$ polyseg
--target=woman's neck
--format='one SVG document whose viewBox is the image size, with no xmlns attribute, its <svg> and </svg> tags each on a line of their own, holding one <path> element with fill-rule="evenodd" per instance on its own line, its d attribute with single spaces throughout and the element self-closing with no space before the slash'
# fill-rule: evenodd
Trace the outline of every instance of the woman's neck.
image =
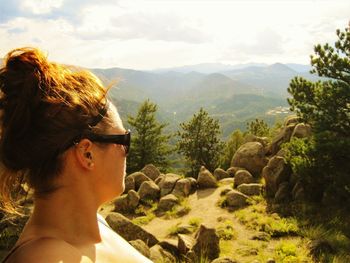
<svg viewBox="0 0 350 263">
<path fill-rule="evenodd" d="M 34 202 L 34 211 L 26 227 L 29 230 L 33 231 L 37 234 L 44 236 L 52 236 L 64 240 L 69 243 L 76 246 L 102 242 L 98 226 L 97 217 L 97 210 L 99 206 L 92 194 L 82 190 L 85 187 L 81 187 L 75 191 L 67 187 L 63 187 L 44 198 L 36 198 Z"/>
</svg>

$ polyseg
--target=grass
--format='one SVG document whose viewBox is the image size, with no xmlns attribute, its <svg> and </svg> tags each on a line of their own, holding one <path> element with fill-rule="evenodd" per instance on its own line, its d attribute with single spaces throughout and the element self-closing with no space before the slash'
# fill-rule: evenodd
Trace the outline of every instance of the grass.
<svg viewBox="0 0 350 263">
<path fill-rule="evenodd" d="M 187 214 L 191 211 L 191 209 L 188 203 L 188 199 L 184 198 L 186 199 L 181 200 L 180 204 L 176 205 L 170 210 L 165 213 L 164 217 L 165 219 L 169 219 L 178 218 L 183 216 Z"/>
<path fill-rule="evenodd" d="M 142 215 L 132 219 L 132 221 L 133 223 L 140 226 L 143 225 L 147 224 L 151 221 L 156 217 L 154 213 L 157 207 L 157 203 L 149 200 L 146 200 L 145 205 L 139 205 L 137 209 L 136 207 L 135 214 L 138 215 Z"/>
<path fill-rule="evenodd" d="M 243 209 L 234 212 L 236 216 L 240 222 L 250 229 L 258 231 L 266 232 L 272 237 L 279 237 L 293 235 L 297 235 L 299 230 L 298 223 L 295 217 L 282 218 L 277 214 L 270 214 L 266 213 L 266 201 L 259 196 L 252 198 L 251 205 Z"/>
<path fill-rule="evenodd" d="M 237 235 L 238 235 L 234 228 L 233 223 L 233 222 L 229 220 L 226 220 L 220 224 L 219 225 L 216 229 L 216 232 L 220 239 L 227 240 L 237 239 Z"/>
<path fill-rule="evenodd" d="M 189 231 L 192 233 L 196 231 L 200 225 L 203 219 L 194 217 L 195 218 L 190 218 L 188 221 L 188 225 L 190 226 Z M 183 229 L 183 227 L 181 227 L 181 223 L 180 222 L 175 225 L 169 228 L 168 233 L 169 236 L 174 236 L 180 233 L 182 233 Z"/>
</svg>

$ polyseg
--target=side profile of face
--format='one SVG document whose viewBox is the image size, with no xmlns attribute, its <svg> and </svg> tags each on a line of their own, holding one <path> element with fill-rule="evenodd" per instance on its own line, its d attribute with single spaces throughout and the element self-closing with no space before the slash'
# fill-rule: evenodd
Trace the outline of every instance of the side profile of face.
<svg viewBox="0 0 350 263">
<path fill-rule="evenodd" d="M 101 190 L 100 192 L 103 203 L 104 202 L 108 201 L 122 194 L 125 187 L 124 182 L 126 171 L 126 155 L 124 147 L 121 145 L 109 143 L 99 147 L 99 156 L 95 156 L 97 157 L 95 166 L 96 170 L 96 186 Z M 125 134 L 126 131 L 123 125 L 115 106 L 110 102 L 108 113 L 112 122 L 110 127 L 106 130 L 106 134 L 110 134 L 114 135 L 121 134 Z"/>
</svg>

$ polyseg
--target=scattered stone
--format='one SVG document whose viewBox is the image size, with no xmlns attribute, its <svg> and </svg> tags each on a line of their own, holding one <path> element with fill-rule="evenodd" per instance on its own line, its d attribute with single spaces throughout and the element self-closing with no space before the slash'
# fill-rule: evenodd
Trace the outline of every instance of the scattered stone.
<svg viewBox="0 0 350 263">
<path fill-rule="evenodd" d="M 126 178 L 131 177 L 134 179 L 135 185 L 135 191 L 138 191 L 139 188 L 144 181 L 152 181 L 151 179 L 147 177 L 144 173 L 140 172 L 136 172 L 134 173 L 133 173 L 127 176 L 128 177 Z"/>
<path fill-rule="evenodd" d="M 171 193 L 173 190 L 177 181 L 181 179 L 181 176 L 171 173 L 167 173 L 161 180 L 158 185 L 160 188 L 160 196 L 162 197 L 166 195 Z"/>
<path fill-rule="evenodd" d="M 106 218 L 107 222 L 111 228 L 126 240 L 129 241 L 133 240 L 140 239 L 147 244 L 147 245 L 152 246 L 158 243 L 158 241 L 156 237 L 139 226 L 136 225 L 129 220 L 129 219 L 118 213 L 112 212 L 111 214 L 110 212 Z"/>
<path fill-rule="evenodd" d="M 114 202 L 114 212 L 129 212 L 134 211 L 137 206 L 138 206 L 140 198 L 138 194 L 138 193 L 133 190 L 130 190 L 128 193 L 116 198 Z"/>
<path fill-rule="evenodd" d="M 244 168 L 250 172 L 255 177 L 261 176 L 260 175 L 260 174 L 263 168 L 266 164 L 267 162 L 267 158 L 265 157 L 265 153 L 264 148 L 262 144 L 258 142 L 248 142 L 239 147 L 239 148 L 234 155 L 231 162 L 231 166 L 236 166 Z"/>
<path fill-rule="evenodd" d="M 128 193 L 131 190 L 135 190 L 135 182 L 134 177 L 130 176 L 127 176 L 125 179 L 125 188 L 124 193 Z"/>
<path fill-rule="evenodd" d="M 149 248 L 142 240 L 138 239 L 136 240 L 129 241 L 130 244 L 143 255 L 148 258 L 150 258 L 150 250 Z"/>
<path fill-rule="evenodd" d="M 152 164 L 148 164 L 140 171 L 142 172 L 148 177 L 154 181 L 159 177 L 160 173 L 159 169 Z"/>
<path fill-rule="evenodd" d="M 220 168 L 218 168 L 214 170 L 214 176 L 218 181 L 225 178 L 229 178 L 231 176 L 226 171 Z"/>
<path fill-rule="evenodd" d="M 167 251 L 159 245 L 155 245 L 150 248 L 150 259 L 154 262 L 171 263 L 176 262 L 176 258 L 169 252 Z"/>
<path fill-rule="evenodd" d="M 214 176 L 203 166 L 202 166 L 199 172 L 197 180 L 197 184 L 199 188 L 216 188 L 217 186 L 217 182 Z"/>
<path fill-rule="evenodd" d="M 276 263 L 276 262 L 273 258 L 269 258 L 266 263 Z"/>
<path fill-rule="evenodd" d="M 219 184 L 228 185 L 233 185 L 234 184 L 234 180 L 236 179 L 233 178 L 225 178 L 219 181 L 221 183 Z"/>
<path fill-rule="evenodd" d="M 193 246 L 195 242 L 195 240 L 190 236 L 185 235 L 181 234 L 178 234 L 178 248 L 180 253 L 184 255 L 186 255 L 188 251 L 190 251 Z"/>
<path fill-rule="evenodd" d="M 311 126 L 307 124 L 301 123 L 300 123 L 296 125 L 294 129 L 291 137 L 302 138 L 309 137 L 311 134 L 312 133 Z"/>
<path fill-rule="evenodd" d="M 230 207 L 241 207 L 247 205 L 247 200 L 249 197 L 240 192 L 239 192 L 235 190 L 230 190 L 226 195 L 226 205 Z"/>
<path fill-rule="evenodd" d="M 250 173 L 249 171 L 245 170 L 239 170 L 238 172 L 237 170 L 234 180 L 234 187 L 236 188 L 240 185 L 246 183 L 244 184 L 249 184 L 254 182 L 254 178 L 253 177 Z"/>
<path fill-rule="evenodd" d="M 240 167 L 231 167 L 227 169 L 227 173 L 228 173 L 230 177 L 234 177 L 235 175 L 238 170 L 244 170 L 244 168 Z"/>
<path fill-rule="evenodd" d="M 269 161 L 266 167 L 264 167 L 262 174 L 263 178 L 265 179 L 265 183 L 266 191 L 267 196 L 271 197 L 275 196 L 276 193 L 278 189 L 279 184 L 283 182 L 288 181 L 290 176 L 291 172 L 290 168 L 288 168 L 283 157 L 277 156 L 273 156 Z"/>
<path fill-rule="evenodd" d="M 191 190 L 191 181 L 187 178 L 183 178 L 185 179 L 180 179 L 176 182 L 173 192 L 172 190 L 172 194 L 180 198 L 186 197 L 190 194 Z"/>
<path fill-rule="evenodd" d="M 165 174 L 161 174 L 155 179 L 155 183 L 159 186 L 159 183 L 165 178 Z"/>
<path fill-rule="evenodd" d="M 141 200 L 150 200 L 154 201 L 159 199 L 160 194 L 160 190 L 158 186 L 155 182 L 151 181 L 144 181 L 141 185 L 138 191 L 138 193 L 140 197 Z"/>
<path fill-rule="evenodd" d="M 194 228 L 193 227 L 193 226 L 186 224 L 181 224 L 177 226 L 177 233 L 180 234 L 189 234 L 193 233 Z"/>
<path fill-rule="evenodd" d="M 195 236 L 195 243 L 192 248 L 192 249 L 199 258 L 202 254 L 210 260 L 217 259 L 220 253 L 219 238 L 218 236 L 217 236 L 215 228 L 210 228 L 206 226 L 202 223 L 201 225 Z"/>
<path fill-rule="evenodd" d="M 249 184 L 244 184 L 246 183 L 239 185 L 237 188 L 237 190 L 246 195 L 252 196 L 255 195 L 260 195 L 262 190 L 262 184 L 253 183 Z"/>
<path fill-rule="evenodd" d="M 195 178 L 191 177 L 187 177 L 186 179 L 190 181 L 191 187 L 190 194 L 194 193 L 197 189 L 198 188 L 197 181 Z"/>
<path fill-rule="evenodd" d="M 176 196 L 172 194 L 168 194 L 160 199 L 157 209 L 161 211 L 167 211 L 172 209 L 175 205 L 179 204 L 179 200 Z"/>
<path fill-rule="evenodd" d="M 233 189 L 231 188 L 225 188 L 220 192 L 220 196 L 224 196 L 225 195 Z"/>
<path fill-rule="evenodd" d="M 164 249 L 168 251 L 177 258 L 180 253 L 179 254 L 178 244 L 177 240 L 164 240 L 158 243 L 158 245 L 159 245 Z"/>
</svg>

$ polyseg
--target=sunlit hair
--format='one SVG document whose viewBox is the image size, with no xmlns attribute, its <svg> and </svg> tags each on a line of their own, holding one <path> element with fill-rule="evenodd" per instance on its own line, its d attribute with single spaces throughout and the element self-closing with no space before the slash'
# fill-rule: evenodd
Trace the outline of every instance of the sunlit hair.
<svg viewBox="0 0 350 263">
<path fill-rule="evenodd" d="M 64 156 L 62 146 L 67 145 L 74 137 L 88 129 L 90 120 L 98 115 L 101 109 L 106 103 L 106 91 L 99 79 L 90 72 L 50 62 L 40 50 L 33 48 L 19 48 L 8 53 L 5 59 L 3 67 L 0 71 L 0 106 L 1 116 L 0 161 L 1 165 L 0 182 L 0 197 L 1 207 L 8 212 L 13 210 L 16 198 L 21 191 L 24 183 L 34 190 L 36 195 L 52 192 L 56 187 L 53 183 L 53 179 L 62 171 Z M 93 129 L 102 131 L 106 129 L 107 116 Z"/>
</svg>

